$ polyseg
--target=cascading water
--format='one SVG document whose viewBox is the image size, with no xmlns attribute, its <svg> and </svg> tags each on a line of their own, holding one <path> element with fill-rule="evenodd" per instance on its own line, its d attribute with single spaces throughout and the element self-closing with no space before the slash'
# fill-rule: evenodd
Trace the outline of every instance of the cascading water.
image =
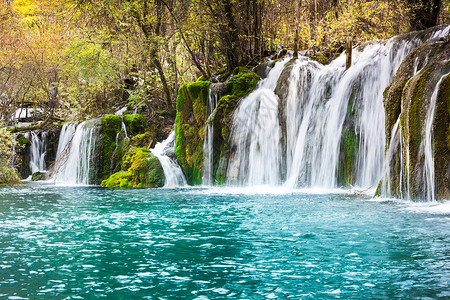
<svg viewBox="0 0 450 300">
<path fill-rule="evenodd" d="M 164 187 L 173 187 L 184 186 L 188 184 L 183 173 L 180 167 L 177 162 L 173 160 L 170 156 L 174 157 L 175 137 L 175 131 L 172 131 L 168 138 L 162 142 L 157 143 L 153 149 L 151 149 L 151 153 L 158 158 L 161 164 L 164 171 L 165 179 L 165 183 Z"/>
<path fill-rule="evenodd" d="M 214 88 L 214 83 L 212 83 L 209 88 L 208 95 L 207 116 L 208 114 L 207 120 L 205 126 L 205 136 L 203 148 L 203 155 L 204 161 L 202 179 L 202 184 L 206 186 L 210 186 L 214 184 L 213 163 L 213 137 L 214 127 L 213 129 L 214 116 L 219 96 L 218 92 Z"/>
<path fill-rule="evenodd" d="M 434 166 L 433 143 L 432 139 L 433 137 L 433 123 L 435 114 L 436 104 L 437 95 L 439 90 L 440 85 L 443 79 L 449 75 L 450 73 L 447 73 L 440 78 L 436 85 L 430 100 L 430 104 L 428 109 L 427 114 L 424 133 L 424 138 L 422 142 L 421 148 L 423 149 L 424 157 L 424 169 L 423 167 L 424 186 L 423 190 L 426 191 L 426 199 L 429 201 L 435 201 L 435 170 Z"/>
<path fill-rule="evenodd" d="M 305 57 L 297 59 L 291 68 L 288 82 L 278 82 L 289 58 L 276 63 L 266 79 L 262 80 L 256 90 L 240 102 L 234 114 L 231 141 L 235 151 L 228 165 L 228 182 L 244 185 L 284 185 L 290 188 L 305 186 L 332 188 L 347 184 L 365 188 L 376 186 L 382 175 L 385 138 L 384 123 L 383 93 L 402 61 L 408 53 L 421 44 L 422 40 L 415 38 L 409 41 L 397 37 L 388 41 L 368 45 L 361 50 L 353 50 L 353 65 L 345 71 L 345 53 L 325 67 Z M 275 92 L 277 84 L 289 84 L 286 99 L 279 99 Z M 340 178 L 344 172 L 352 173 L 350 179 Z"/>
<path fill-rule="evenodd" d="M 278 117 L 278 106 L 279 98 L 274 92 L 279 76 L 290 59 L 286 58 L 276 64 L 265 79 L 260 82 L 256 90 L 247 97 L 241 100 L 237 109 L 234 114 L 231 138 L 232 145 L 236 147 L 236 152 L 232 157 L 228 166 L 228 179 L 230 183 L 235 182 L 245 185 L 276 185 L 280 184 L 280 169 L 282 150 L 280 144 L 281 132 Z"/>
<path fill-rule="evenodd" d="M 95 184 L 95 153 L 99 144 L 100 121 L 96 119 L 79 123 L 68 123 L 63 126 L 60 136 L 55 164 L 52 170 L 52 180 L 59 183 L 70 184 Z"/>
<path fill-rule="evenodd" d="M 39 133 L 35 132 L 25 133 L 25 137 L 31 141 L 30 152 L 29 151 L 30 157 L 30 169 L 32 173 L 39 172 L 46 172 L 46 167 L 45 158 L 47 151 L 47 140 L 48 136 L 47 132 L 43 132 Z"/>
</svg>

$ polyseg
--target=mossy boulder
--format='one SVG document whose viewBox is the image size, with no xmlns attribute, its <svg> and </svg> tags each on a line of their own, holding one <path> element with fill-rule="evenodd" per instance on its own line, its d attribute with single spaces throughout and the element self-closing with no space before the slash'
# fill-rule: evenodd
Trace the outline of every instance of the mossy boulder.
<svg viewBox="0 0 450 300">
<path fill-rule="evenodd" d="M 34 181 L 38 181 L 47 179 L 46 178 L 46 173 L 40 172 L 39 171 L 34 173 L 33 172 L 31 180 Z"/>
<path fill-rule="evenodd" d="M 155 188 L 164 186 L 165 180 L 164 171 L 158 158 L 152 155 L 149 150 L 142 148 L 131 148 L 125 157 L 122 167 L 124 170 L 114 173 L 106 180 L 102 181 L 101 185 L 105 187 L 126 188 Z"/>
<path fill-rule="evenodd" d="M 188 183 L 192 185 L 201 184 L 202 180 L 203 156 L 203 148 L 205 129 L 205 125 L 208 115 L 208 97 L 210 82 L 201 78 L 196 82 L 183 84 L 180 88 L 177 99 L 177 112 L 175 124 L 175 131 L 176 139 L 175 154 L 178 161 L 186 176 Z M 255 89 L 260 79 L 256 73 L 252 72 L 246 67 L 236 67 L 232 73 L 233 75 L 226 84 L 215 84 L 214 88 L 218 89 L 218 93 L 221 97 L 218 102 L 215 114 L 210 120 L 214 125 L 214 135 L 213 148 L 214 153 L 213 172 L 220 181 L 224 180 L 223 175 L 216 171 L 222 168 L 218 165 L 222 158 L 230 154 L 229 140 L 231 131 L 232 114 L 240 98 L 245 97 Z"/>
<path fill-rule="evenodd" d="M 109 177 L 109 175 L 113 173 L 113 170 L 111 170 L 111 158 L 116 147 L 116 139 L 117 135 L 121 129 L 122 125 L 122 120 L 120 116 L 116 115 L 108 115 L 101 118 L 101 130 L 102 158 L 101 162 L 102 167 L 100 179 L 105 179 Z"/>
<path fill-rule="evenodd" d="M 132 174 L 129 172 L 125 171 L 121 171 L 113 174 L 107 179 L 102 181 L 101 185 L 102 187 L 115 188 L 131 188 L 133 187 L 132 180 Z"/>
<path fill-rule="evenodd" d="M 239 73 L 231 78 L 228 82 L 228 85 L 231 92 L 230 94 L 234 95 L 241 98 L 245 97 L 251 92 L 255 89 L 260 78 L 259 77 L 256 73 L 252 72 L 247 72 L 249 73 Z"/>
<path fill-rule="evenodd" d="M 201 184 L 201 171 L 203 164 L 203 151 L 204 129 L 206 118 L 208 92 L 210 81 L 197 81 L 199 82 L 185 83 L 180 87 L 177 99 L 177 111 L 175 123 L 175 132 L 176 138 L 175 155 L 185 173 L 187 180 L 189 184 Z"/>
<path fill-rule="evenodd" d="M 123 117 L 124 122 L 129 136 L 133 136 L 145 132 L 147 124 L 147 120 L 143 115 L 139 114 L 132 114 L 134 115 L 129 114 L 125 114 Z"/>
<path fill-rule="evenodd" d="M 114 115 L 108 115 L 101 118 L 101 141 L 102 147 L 100 181 L 104 180 L 112 174 L 121 170 L 124 157 L 131 145 L 138 147 L 147 147 L 152 140 L 155 140 L 156 133 L 155 126 L 148 128 L 148 123 L 146 118 L 140 114 L 125 114 L 124 116 Z M 124 123 L 125 128 L 122 127 Z"/>
</svg>

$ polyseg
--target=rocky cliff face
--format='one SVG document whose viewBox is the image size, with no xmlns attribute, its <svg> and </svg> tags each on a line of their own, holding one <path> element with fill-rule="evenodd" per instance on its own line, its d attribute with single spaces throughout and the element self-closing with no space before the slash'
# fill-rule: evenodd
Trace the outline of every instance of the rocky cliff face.
<svg viewBox="0 0 450 300">
<path fill-rule="evenodd" d="M 416 49 L 406 57 L 384 94 L 386 141 L 386 154 L 385 173 L 378 190 L 378 194 L 404 198 L 433 200 L 438 199 L 448 199 L 450 195 L 450 63 L 450 42 L 449 37 L 431 40 Z"/>
</svg>

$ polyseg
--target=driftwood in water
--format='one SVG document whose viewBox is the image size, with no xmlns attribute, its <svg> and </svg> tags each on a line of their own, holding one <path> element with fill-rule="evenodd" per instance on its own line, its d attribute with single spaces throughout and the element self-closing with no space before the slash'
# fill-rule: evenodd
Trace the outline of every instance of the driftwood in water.
<svg viewBox="0 0 450 300">
<path fill-rule="evenodd" d="M 352 194 L 359 197 L 364 196 L 368 196 L 367 191 L 371 189 L 373 187 L 371 186 L 363 190 L 361 190 L 353 189 L 353 192 L 350 191 Z"/>
<path fill-rule="evenodd" d="M 14 127 L 9 130 L 13 133 L 28 131 L 38 130 L 44 127 L 50 120 L 54 120 L 59 122 L 63 122 L 63 120 L 58 118 L 51 115 L 45 119 L 45 120 L 38 124 L 24 127 Z"/>
</svg>

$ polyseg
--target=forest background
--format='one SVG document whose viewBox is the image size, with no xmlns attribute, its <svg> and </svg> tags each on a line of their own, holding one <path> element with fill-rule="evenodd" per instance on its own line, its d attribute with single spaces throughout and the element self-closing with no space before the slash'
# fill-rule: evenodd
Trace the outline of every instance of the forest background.
<svg viewBox="0 0 450 300">
<path fill-rule="evenodd" d="M 40 0 L 0 0 L 0 123 L 13 125 L 16 109 L 29 106 L 38 112 L 37 118 L 44 121 L 81 120 L 113 112 L 123 107 L 138 110 L 149 117 L 164 110 L 173 119 L 175 102 L 180 84 L 195 80 L 200 76 L 211 78 L 225 78 L 235 67 L 256 65 L 265 56 L 284 50 L 307 50 L 306 54 L 322 63 L 327 63 L 345 50 L 345 44 L 350 42 L 354 45 L 375 39 L 386 39 L 399 34 L 450 22 L 449 0 L 290 0 Z"/>
</svg>

